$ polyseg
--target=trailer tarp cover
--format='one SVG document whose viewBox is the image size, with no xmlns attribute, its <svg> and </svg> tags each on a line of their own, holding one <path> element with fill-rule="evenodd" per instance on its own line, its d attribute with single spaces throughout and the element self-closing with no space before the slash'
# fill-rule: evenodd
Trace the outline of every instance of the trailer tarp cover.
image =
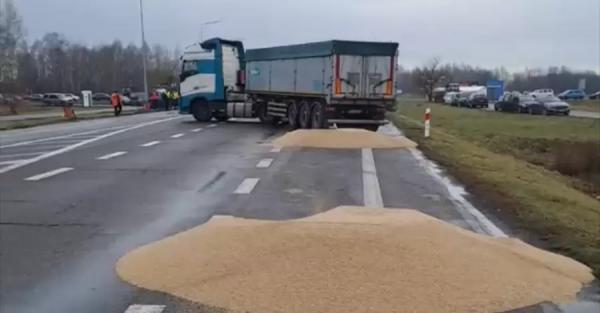
<svg viewBox="0 0 600 313">
<path fill-rule="evenodd" d="M 398 48 L 398 43 L 388 42 L 368 42 L 350 41 L 333 40 L 327 41 L 294 45 L 282 46 L 268 48 L 250 49 L 246 50 L 246 61 L 253 61 L 270 60 L 285 59 L 304 58 L 328 56 L 337 54 L 342 55 L 384 56 L 391 56 L 395 55 Z"/>
</svg>

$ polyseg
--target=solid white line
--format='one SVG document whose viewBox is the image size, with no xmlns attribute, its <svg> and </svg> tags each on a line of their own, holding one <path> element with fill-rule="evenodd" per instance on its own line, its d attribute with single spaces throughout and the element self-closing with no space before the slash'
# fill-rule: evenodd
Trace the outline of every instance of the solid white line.
<svg viewBox="0 0 600 313">
<path fill-rule="evenodd" d="M 173 138 L 178 138 L 183 136 L 185 134 L 181 133 L 176 134 L 169 137 Z"/>
<path fill-rule="evenodd" d="M 126 151 L 120 151 L 116 152 L 109 154 L 98 157 L 97 160 L 106 160 L 119 156 L 123 155 L 127 153 Z"/>
<path fill-rule="evenodd" d="M 15 143 L 13 144 L 1 145 L 0 148 L 5 148 L 19 146 L 27 145 L 31 144 L 59 139 L 69 138 L 79 136 L 92 134 L 104 131 L 119 129 L 126 127 L 127 126 L 115 126 L 117 127 L 112 127 L 96 130 L 89 131 L 85 132 L 66 135 L 57 136 L 27 141 Z"/>
<path fill-rule="evenodd" d="M 73 168 L 68 167 L 62 168 L 61 168 L 47 172 L 29 177 L 24 180 L 31 181 L 38 181 L 42 179 L 57 175 L 63 173 L 73 170 Z"/>
<path fill-rule="evenodd" d="M 435 179 L 447 189 L 450 199 L 455 205 L 458 211 L 473 230 L 479 233 L 486 233 L 495 237 L 507 237 L 507 235 L 483 214 L 478 210 L 465 198 L 466 192 L 463 187 L 458 186 L 450 181 L 450 179 L 442 175 L 441 171 L 435 163 L 425 158 L 421 152 L 414 148 L 409 149 L 409 150 L 413 156 L 426 171 Z"/>
<path fill-rule="evenodd" d="M 160 143 L 160 141 L 153 141 L 140 145 L 142 147 L 150 147 L 156 145 Z"/>
<path fill-rule="evenodd" d="M 376 170 L 373 154 L 371 148 L 362 148 L 362 162 L 363 194 L 363 198 L 365 206 L 372 207 L 383 207 L 383 202 L 379 183 Z"/>
<path fill-rule="evenodd" d="M 197 128 L 190 131 L 194 132 L 198 132 L 203 130 L 203 128 Z"/>
<path fill-rule="evenodd" d="M 282 148 L 280 147 L 273 147 L 270 152 L 275 153 L 276 153 L 280 152 Z"/>
<path fill-rule="evenodd" d="M 0 158 L 4 158 L 17 157 L 25 156 L 38 155 L 49 152 L 50 151 L 41 151 L 39 152 L 19 153 L 15 154 L 0 154 Z"/>
<path fill-rule="evenodd" d="M 257 178 L 247 178 L 242 181 L 242 182 L 237 188 L 234 192 L 234 194 L 248 194 L 252 192 L 252 191 L 259 181 L 259 179 Z"/>
<path fill-rule="evenodd" d="M 206 127 L 208 128 L 212 128 L 217 126 L 217 124 L 211 124 Z"/>
<path fill-rule="evenodd" d="M 14 160 L 4 161 L 0 161 L 0 165 L 7 165 L 21 162 L 26 160 L 27 159 L 22 159 L 20 160 Z"/>
<path fill-rule="evenodd" d="M 165 305 L 145 305 L 133 304 L 135 305 L 130 305 L 125 312 L 126 313 L 160 313 L 164 311 L 165 307 Z"/>
<path fill-rule="evenodd" d="M 270 158 L 266 158 L 259 161 L 256 166 L 258 168 L 266 168 L 270 167 L 270 166 L 274 159 Z"/>
<path fill-rule="evenodd" d="M 157 120 L 143 123 L 126 128 L 117 130 L 112 132 L 101 135 L 97 137 L 82 141 L 76 144 L 71 145 L 39 156 L 28 160 L 24 162 L 5 167 L 0 169 L 0 174 L 8 172 L 17 168 L 37 162 L 38 162 L 44 159 L 70 151 L 84 145 L 112 136 L 131 130 L 151 125 L 169 121 L 183 118 L 183 115 L 159 120 Z"/>
</svg>

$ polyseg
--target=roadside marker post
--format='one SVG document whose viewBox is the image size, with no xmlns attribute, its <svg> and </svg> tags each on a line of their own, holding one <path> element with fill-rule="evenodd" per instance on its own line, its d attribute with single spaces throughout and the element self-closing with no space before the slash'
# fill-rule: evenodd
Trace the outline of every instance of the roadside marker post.
<svg viewBox="0 0 600 313">
<path fill-rule="evenodd" d="M 424 131 L 424 136 L 425 138 L 429 138 L 430 136 L 430 128 L 431 112 L 430 108 L 426 108 L 425 114 Z"/>
</svg>

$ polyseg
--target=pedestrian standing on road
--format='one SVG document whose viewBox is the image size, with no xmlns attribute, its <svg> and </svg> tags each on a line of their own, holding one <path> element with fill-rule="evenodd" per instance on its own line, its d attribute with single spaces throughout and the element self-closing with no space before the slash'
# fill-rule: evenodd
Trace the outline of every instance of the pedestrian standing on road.
<svg viewBox="0 0 600 313">
<path fill-rule="evenodd" d="M 168 96 L 168 91 L 165 90 L 161 95 L 161 98 L 164 103 L 165 109 L 165 111 L 167 111 L 169 110 L 170 100 Z"/>
<path fill-rule="evenodd" d="M 114 112 L 115 116 L 119 116 L 121 114 L 122 108 L 122 104 L 120 95 L 116 92 L 118 91 L 113 91 L 112 95 L 111 96 L 111 103 L 114 109 Z"/>
</svg>

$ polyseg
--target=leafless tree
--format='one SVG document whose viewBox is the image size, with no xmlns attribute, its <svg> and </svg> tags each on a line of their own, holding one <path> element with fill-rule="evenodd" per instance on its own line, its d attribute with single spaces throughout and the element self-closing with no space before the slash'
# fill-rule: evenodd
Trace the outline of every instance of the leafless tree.
<svg viewBox="0 0 600 313">
<path fill-rule="evenodd" d="M 440 65 L 441 63 L 439 58 L 435 57 L 426 62 L 426 64 L 419 68 L 416 68 L 413 72 L 413 78 L 418 86 L 427 97 L 429 101 L 433 101 L 433 89 L 441 82 L 446 78 L 445 74 Z"/>
</svg>

